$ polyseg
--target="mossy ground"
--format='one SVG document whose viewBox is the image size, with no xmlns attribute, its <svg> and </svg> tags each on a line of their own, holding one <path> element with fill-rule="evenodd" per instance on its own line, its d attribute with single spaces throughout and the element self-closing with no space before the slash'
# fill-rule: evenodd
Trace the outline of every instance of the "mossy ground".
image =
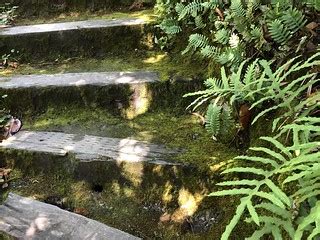
<svg viewBox="0 0 320 240">
<path fill-rule="evenodd" d="M 37 116 L 31 116 L 24 121 L 24 128 L 32 130 L 61 131 L 70 133 L 85 134 L 121 138 L 127 138 L 129 137 L 140 140 L 163 144 L 173 148 L 182 148 L 188 151 L 177 158 L 178 160 L 200 166 L 202 166 L 204 170 L 213 164 L 218 164 L 232 158 L 238 153 L 236 149 L 214 141 L 200 123 L 200 119 L 190 114 L 179 115 L 163 112 L 152 112 L 141 115 L 131 120 L 127 120 L 120 117 L 109 114 L 106 110 L 79 108 L 77 109 L 49 109 L 47 112 Z"/>
<path fill-rule="evenodd" d="M 125 55 L 113 55 L 102 59 L 90 58 L 92 59 L 84 58 L 56 59 L 56 62 L 36 62 L 19 65 L 17 68 L 8 68 L 1 71 L 0 76 L 8 76 L 16 74 L 48 74 L 72 72 L 85 72 L 96 71 L 100 72 L 107 71 L 155 71 L 159 72 L 162 80 L 167 80 L 174 79 L 175 77 L 184 79 L 199 78 L 203 77 L 203 69 L 206 63 L 202 62 L 197 59 L 193 60 L 185 60 L 180 54 L 168 55 L 167 53 L 160 51 L 148 51 L 146 52 L 137 50 L 136 52 L 132 52 Z"/>
<path fill-rule="evenodd" d="M 203 203 L 203 209 L 213 208 L 220 212 L 222 217 L 213 226 L 209 232 L 202 234 L 193 234 L 187 231 L 179 224 L 160 222 L 160 218 L 163 213 L 158 208 L 158 201 L 147 201 L 155 197 L 147 195 L 142 200 L 129 186 L 122 188 L 120 195 L 116 187 L 106 188 L 100 193 L 93 191 L 91 184 L 85 181 L 76 180 L 63 171 L 56 170 L 45 173 L 33 173 L 29 175 L 22 169 L 15 169 L 12 175 L 11 191 L 49 203 L 55 203 L 60 202 L 63 208 L 74 211 L 136 235 L 148 239 L 218 239 L 233 213 L 236 199 L 227 200 L 220 198 L 212 198 Z M 194 180 L 192 192 L 197 192 L 201 187 L 201 177 L 205 183 L 206 173 L 214 177 L 208 183 L 213 187 L 219 172 L 225 167 L 226 162 L 238 154 L 238 151 L 229 146 L 214 142 L 201 124 L 198 118 L 192 115 L 179 115 L 163 112 L 155 112 L 147 113 L 131 120 L 126 120 L 110 114 L 106 110 L 96 109 L 50 109 L 45 113 L 35 116 L 30 116 L 24 120 L 24 129 L 31 130 L 60 131 L 78 134 L 89 134 L 112 137 L 123 138 L 131 137 L 140 140 L 163 144 L 173 148 L 185 149 L 186 151 L 177 157 L 177 161 L 196 166 L 199 170 L 193 172 L 194 176 L 190 180 Z M 157 195 L 160 190 L 154 189 L 149 193 Z M 202 171 L 204 176 L 199 175 Z M 170 211 L 170 206 L 166 211 Z"/>
</svg>

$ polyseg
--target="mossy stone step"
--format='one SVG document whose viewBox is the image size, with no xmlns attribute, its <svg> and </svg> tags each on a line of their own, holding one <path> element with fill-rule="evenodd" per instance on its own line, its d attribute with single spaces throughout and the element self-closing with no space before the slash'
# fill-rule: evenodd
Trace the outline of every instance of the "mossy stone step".
<svg viewBox="0 0 320 240">
<path fill-rule="evenodd" d="M 16 115 L 22 116 L 26 113 L 35 114 L 44 111 L 49 108 L 66 107 L 91 107 L 95 108 L 99 107 L 107 110 L 111 113 L 131 119 L 150 110 L 169 108 L 177 112 L 183 112 L 191 100 L 182 97 L 185 93 L 192 92 L 200 88 L 203 82 L 197 81 L 178 80 L 176 81 L 160 81 L 157 73 L 139 71 L 137 72 L 97 72 L 75 73 L 32 75 L 20 75 L 4 77 L 0 77 L 0 96 L 7 95 L 5 102 L 6 108 Z"/>
<path fill-rule="evenodd" d="M 88 20 L 84 21 L 66 22 L 57 23 L 43 24 L 32 25 L 22 26 L 18 26 L 0 29 L 0 36 L 8 36 L 29 35 L 41 33 L 60 32 L 77 30 L 88 29 L 100 29 L 113 27 L 126 26 L 139 25 L 144 24 L 144 20 L 140 19 L 114 19 L 112 20 Z"/>
<path fill-rule="evenodd" d="M 96 106 L 105 108 L 116 114 L 120 114 L 133 117 L 147 111 L 149 107 L 150 95 L 149 90 L 153 84 L 157 85 L 160 84 L 158 74 L 154 72 L 90 72 L 86 73 L 71 73 L 47 75 L 23 75 L 0 78 L 0 94 L 8 96 L 6 100 L 7 108 L 19 115 L 29 111 L 35 112 L 39 112 L 45 109 L 49 106 L 65 106 L 75 104 L 97 107 Z"/>
<path fill-rule="evenodd" d="M 124 53 L 146 48 L 144 38 L 146 33 L 145 22 L 141 19 L 128 18 L 130 19 L 106 20 L 92 20 L 69 22 L 31 25 L 11 27 L 0 29 L 0 48 L 1 52 L 8 53 L 13 49 L 20 52 L 21 57 L 21 61 L 25 61 L 54 60 L 58 58 L 64 58 L 84 56 L 87 57 L 101 57 L 114 54 Z"/>
<path fill-rule="evenodd" d="M 74 154 L 76 159 L 87 162 L 98 160 L 103 161 L 130 162 L 132 163 L 139 162 L 146 162 L 164 165 L 180 165 L 178 164 L 162 161 L 170 155 L 177 153 L 177 151 L 166 149 L 164 146 L 152 144 L 131 139 L 122 139 L 102 137 L 87 135 L 68 134 L 60 132 L 42 132 L 22 131 L 17 134 L 0 143 L 0 148 L 8 149 L 21 150 L 33 152 L 39 152 L 47 154 L 59 155 L 64 156 L 70 153 Z"/>
<path fill-rule="evenodd" d="M 50 240 L 57 239 L 62 239 L 77 240 L 81 239 L 85 240 L 94 239 L 123 240 L 140 239 L 122 231 L 108 226 L 80 215 L 75 214 L 61 209 L 55 206 L 36 201 L 29 198 L 25 198 L 15 194 L 10 193 L 6 201 L 0 207 L 0 230 L 10 236 L 20 239 L 46 239 Z"/>
<path fill-rule="evenodd" d="M 75 73 L 53 74 L 31 75 L 19 75 L 7 77 L 0 77 L 0 88 L 6 89 L 27 88 L 35 88 L 58 87 L 83 86 L 90 85 L 101 86 L 105 86 L 119 84 L 135 84 L 155 82 L 159 81 L 159 75 L 155 72 L 144 72 L 97 72 Z"/>
</svg>

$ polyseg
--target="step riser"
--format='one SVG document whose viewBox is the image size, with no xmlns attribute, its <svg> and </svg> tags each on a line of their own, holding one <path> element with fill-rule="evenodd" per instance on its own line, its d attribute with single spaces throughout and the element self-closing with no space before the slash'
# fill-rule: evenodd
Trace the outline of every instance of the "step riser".
<svg viewBox="0 0 320 240">
<path fill-rule="evenodd" d="M 200 81 L 178 81 L 174 83 L 166 82 L 131 84 L 122 84 L 103 86 L 58 87 L 36 88 L 10 89 L 0 89 L 0 96 L 7 95 L 9 96 L 4 100 L 6 109 L 10 109 L 12 113 L 23 116 L 26 113 L 37 113 L 42 112 L 49 108 L 56 107 L 71 107 L 76 106 L 85 107 L 98 107 L 109 110 L 113 114 L 118 114 L 126 118 L 132 118 L 148 111 L 157 110 L 161 108 L 169 108 L 178 113 L 186 111 L 184 110 L 192 100 L 191 98 L 183 98 L 183 94 L 199 90 L 202 84 Z"/>
<path fill-rule="evenodd" d="M 29 62 L 43 60 L 52 60 L 75 57 L 104 57 L 116 54 L 124 54 L 133 51 L 137 49 L 142 50 L 147 49 L 147 43 L 145 39 L 148 34 L 148 27 L 141 25 L 133 25 L 131 26 L 117 26 L 105 28 L 89 29 L 80 29 L 67 31 L 26 34 L 11 36 L 4 36 L 0 34 L 0 50 L 2 54 L 9 53 L 13 49 L 20 52 L 18 55 L 20 62 Z"/>
<path fill-rule="evenodd" d="M 103 187 L 104 191 L 112 193 L 116 184 L 121 190 L 128 189 L 134 197 L 135 196 L 139 199 L 148 199 L 148 201 L 158 201 L 163 199 L 163 195 L 168 187 L 168 183 L 170 183 L 171 192 L 174 196 L 170 201 L 170 205 L 178 205 L 178 190 L 187 189 L 205 194 L 213 189 L 213 184 L 211 184 L 213 177 L 199 171 L 195 168 L 190 166 L 176 165 L 162 165 L 145 162 L 135 162 L 135 163 L 111 161 L 97 161 L 85 162 L 77 160 L 71 154 L 67 156 L 58 156 L 42 153 L 33 153 L 15 150 L 2 150 L 0 154 L 2 161 L 8 166 L 14 166 L 15 169 L 20 169 L 23 175 L 29 177 L 40 175 L 66 176 L 77 181 L 84 181 L 88 183 L 92 186 L 98 185 Z"/>
<path fill-rule="evenodd" d="M 13 4 L 11 5 L 20 6 L 18 11 L 20 16 L 24 16 L 26 17 L 32 15 L 44 15 L 52 13 L 55 14 L 62 13 L 68 11 L 85 11 L 89 10 L 93 11 L 102 10 L 110 10 L 115 8 L 118 9 L 122 7 L 127 7 L 131 5 L 135 0 L 65 0 L 61 1 L 53 0 L 43 0 L 39 1 L 29 0 L 10 0 L 12 1 L 4 0 L 0 0 L 0 3 L 3 4 L 9 2 Z M 149 1 L 151 6 L 154 1 Z M 59 2 L 63 4 L 54 4 Z"/>
</svg>

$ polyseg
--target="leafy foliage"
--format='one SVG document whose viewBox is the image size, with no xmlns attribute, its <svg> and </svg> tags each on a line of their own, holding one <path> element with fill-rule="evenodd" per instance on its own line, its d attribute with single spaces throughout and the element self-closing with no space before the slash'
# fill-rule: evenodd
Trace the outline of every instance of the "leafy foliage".
<svg viewBox="0 0 320 240">
<path fill-rule="evenodd" d="M 223 65 L 226 65 L 233 70 L 237 69 L 241 62 L 248 57 L 257 56 L 269 56 L 274 59 L 290 55 L 290 53 L 301 52 L 308 50 L 315 51 L 315 49 L 310 49 L 315 35 L 310 32 L 304 30 L 305 23 L 313 21 L 312 16 L 319 16 L 318 13 L 311 15 L 306 7 L 316 11 L 319 7 L 319 2 L 311 0 L 300 1 L 269 0 L 265 1 L 257 0 L 230 0 L 226 1 L 218 0 L 193 0 L 181 3 L 180 1 L 168 0 L 170 1 L 158 0 L 157 8 L 162 10 L 160 16 L 161 23 L 159 25 L 165 34 L 169 34 L 168 43 L 176 36 L 181 33 L 189 35 L 189 40 L 186 48 L 183 52 L 184 54 L 197 52 L 205 58 L 209 58 Z"/>
<path fill-rule="evenodd" d="M 16 11 L 18 7 L 16 6 L 11 7 L 10 4 L 5 4 L 1 6 L 0 7 L 0 25 L 9 25 L 13 23 L 15 18 L 16 18 Z"/>
<path fill-rule="evenodd" d="M 320 194 L 320 119 L 317 115 L 319 108 L 319 93 L 315 92 L 301 101 L 295 101 L 319 81 L 316 73 L 306 73 L 309 68 L 320 65 L 319 53 L 304 61 L 290 60 L 274 72 L 271 70 L 270 63 L 266 61 L 258 61 L 262 69 L 257 80 L 252 81 L 259 84 L 257 91 L 253 91 L 253 96 L 258 93 L 265 95 L 251 106 L 257 105 L 265 101 L 274 101 L 274 105 L 286 109 L 280 118 L 291 117 L 279 126 L 277 135 L 273 137 L 260 137 L 267 143 L 263 146 L 250 148 L 250 155 L 236 157 L 237 165 L 224 171 L 223 174 L 238 174 L 242 176 L 239 180 L 225 181 L 217 185 L 228 188 L 210 194 L 210 196 L 240 196 L 240 202 L 233 217 L 222 235 L 222 239 L 229 239 L 235 226 L 244 218 L 247 223 L 257 225 L 257 230 L 247 239 L 259 239 L 265 235 L 271 235 L 276 239 L 281 239 L 285 236 L 298 240 L 303 239 L 313 239 L 320 236 L 319 221 L 320 200 L 318 198 Z M 247 70 L 246 76 L 251 77 L 255 64 L 259 64 L 257 59 Z M 272 107 L 263 111 L 257 116 L 261 117 L 270 110 L 277 109 Z M 287 136 L 290 144 L 283 144 L 283 136 Z M 274 122 L 274 127 L 280 122 L 278 117 Z M 297 77 L 289 78 L 292 74 Z M 220 97 L 226 97 L 225 93 Z"/>
</svg>

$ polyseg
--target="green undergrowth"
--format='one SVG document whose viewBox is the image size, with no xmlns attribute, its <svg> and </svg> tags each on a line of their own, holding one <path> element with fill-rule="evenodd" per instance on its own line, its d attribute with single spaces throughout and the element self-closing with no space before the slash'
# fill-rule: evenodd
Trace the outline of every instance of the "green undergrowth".
<svg viewBox="0 0 320 240">
<path fill-rule="evenodd" d="M 133 138 L 139 140 L 163 144 L 173 148 L 186 149 L 185 152 L 177 157 L 179 161 L 196 165 L 206 171 L 212 165 L 218 166 L 223 162 L 236 156 L 237 151 L 229 146 L 210 140 L 210 136 L 201 124 L 198 118 L 192 115 L 182 115 L 176 116 L 170 113 L 162 112 L 147 113 L 132 120 L 126 120 L 109 114 L 107 111 L 95 109 L 50 109 L 45 113 L 25 120 L 24 129 L 50 131 L 60 131 L 77 134 L 85 134 L 121 138 Z M 217 168 L 213 167 L 214 171 Z"/>
<path fill-rule="evenodd" d="M 63 22 L 75 21 L 90 20 L 108 20 L 115 19 L 136 18 L 141 19 L 147 22 L 154 22 L 157 16 L 151 8 L 146 10 L 136 11 L 132 12 L 128 11 L 122 12 L 109 12 L 103 11 L 93 12 L 89 11 L 81 12 L 70 12 L 62 13 L 58 15 L 54 16 L 42 16 L 23 18 L 17 18 L 15 25 L 28 25 L 48 23 Z"/>
<path fill-rule="evenodd" d="M 48 74 L 74 72 L 86 72 L 95 71 L 99 72 L 108 71 L 158 71 L 162 80 L 168 80 L 176 78 L 198 78 L 202 76 L 205 63 L 189 59 L 183 59 L 180 54 L 170 55 L 164 52 L 153 51 L 145 52 L 136 51 L 136 52 L 127 54 L 122 56 L 120 55 L 114 55 L 104 59 L 84 58 L 58 59 L 54 62 L 38 62 L 19 65 L 17 68 L 10 68 L 0 71 L 0 76 L 8 76 L 18 74 Z"/>
<path fill-rule="evenodd" d="M 211 227 L 210 231 L 201 234 L 197 233 L 195 235 L 192 231 L 185 229 L 187 225 L 176 223 L 168 223 L 161 221 L 161 216 L 164 213 L 158 209 L 159 206 L 157 202 L 147 202 L 143 201 L 136 196 L 129 187 L 123 189 L 121 195 L 117 194 L 116 188 L 105 189 L 101 192 L 95 192 L 89 182 L 76 180 L 67 175 L 57 172 L 53 172 L 46 174 L 26 175 L 17 169 L 12 172 L 12 178 L 16 178 L 10 184 L 10 188 L 7 190 L 23 196 L 32 198 L 50 204 L 56 205 L 61 208 L 99 221 L 108 225 L 130 233 L 145 239 L 188 239 L 192 240 L 199 239 L 217 239 L 223 230 L 223 226 L 228 222 L 234 210 L 234 202 L 217 199 L 213 206 L 211 201 L 207 200 L 203 205 L 208 205 L 204 208 L 206 209 L 210 206 L 222 216 L 217 218 L 217 222 Z M 235 236 L 242 236 L 245 231 L 238 229 Z M 165 211 L 171 211 L 167 207 Z"/>
</svg>

